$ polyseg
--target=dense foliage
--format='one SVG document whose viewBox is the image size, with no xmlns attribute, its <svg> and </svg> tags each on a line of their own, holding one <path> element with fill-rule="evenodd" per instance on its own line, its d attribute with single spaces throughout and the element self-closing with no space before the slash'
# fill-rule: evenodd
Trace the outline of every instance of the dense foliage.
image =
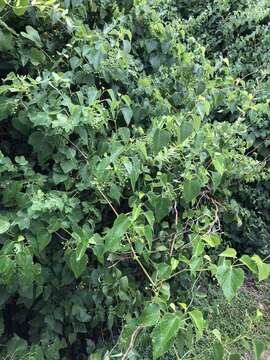
<svg viewBox="0 0 270 360">
<path fill-rule="evenodd" d="M 219 283 L 227 300 L 231 302 L 243 282 L 246 270 L 252 273 L 261 281 L 269 277 L 270 267 L 263 259 L 269 250 L 269 170 L 267 158 L 268 116 L 269 111 L 267 69 L 263 69 L 263 79 L 247 75 L 260 61 L 263 66 L 265 59 L 264 42 L 259 42 L 260 57 L 255 56 L 250 45 L 250 58 L 243 48 L 246 40 L 231 42 L 230 36 L 236 37 L 230 24 L 239 30 L 246 18 L 238 16 L 242 6 L 250 15 L 251 31 L 258 32 L 267 44 L 269 34 L 260 21 L 267 18 L 267 9 L 252 13 L 252 1 L 240 1 L 236 10 L 228 1 L 209 2 L 207 7 L 199 0 L 197 11 L 190 9 L 186 1 L 133 0 L 48 0 L 36 1 L 20 0 L 8 2 L 0 0 L 1 17 L 0 22 L 1 81 L 0 90 L 0 175 L 0 265 L 0 310 L 1 356 L 16 359 L 87 359 L 136 358 L 136 345 L 152 343 L 152 357 L 157 360 L 172 347 L 176 358 L 195 359 L 189 345 L 194 335 L 199 340 L 207 326 L 196 298 L 200 296 L 198 286 L 202 278 Z M 222 359 L 225 345 L 226 356 L 238 359 L 223 342 L 217 328 L 213 359 Z M 225 18 L 217 37 L 215 30 L 220 17 Z M 261 343 L 254 341 L 256 356 L 261 352 Z M 223 11 L 233 15 L 224 17 Z"/>
</svg>

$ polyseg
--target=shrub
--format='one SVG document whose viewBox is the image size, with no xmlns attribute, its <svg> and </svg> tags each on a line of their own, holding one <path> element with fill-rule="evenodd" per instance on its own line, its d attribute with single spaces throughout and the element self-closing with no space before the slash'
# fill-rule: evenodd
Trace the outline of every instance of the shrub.
<svg viewBox="0 0 270 360">
<path fill-rule="evenodd" d="M 98 359 L 101 355 L 109 358 L 117 349 L 125 360 L 138 339 L 142 340 L 152 330 L 153 358 L 157 359 L 169 349 L 180 329 L 185 338 L 184 351 L 193 332 L 200 339 L 206 326 L 201 309 L 192 305 L 197 285 L 204 272 L 218 281 L 227 299 L 231 301 L 244 281 L 243 265 L 263 280 L 269 275 L 269 266 L 259 256 L 237 255 L 223 235 L 223 216 L 238 220 L 233 208 L 233 189 L 239 182 L 243 188 L 257 182 L 268 181 L 269 173 L 263 161 L 247 154 L 252 144 L 244 119 L 256 105 L 244 82 L 233 78 L 225 61 L 214 67 L 205 56 L 205 48 L 187 33 L 184 21 L 175 17 L 170 2 L 124 1 L 57 1 L 38 2 L 18 1 L 11 9 L 0 2 L 3 12 L 0 51 L 7 64 L 1 70 L 2 81 L 0 86 L 1 118 L 0 168 L 1 174 L 0 260 L 2 357 L 44 359 Z"/>
</svg>

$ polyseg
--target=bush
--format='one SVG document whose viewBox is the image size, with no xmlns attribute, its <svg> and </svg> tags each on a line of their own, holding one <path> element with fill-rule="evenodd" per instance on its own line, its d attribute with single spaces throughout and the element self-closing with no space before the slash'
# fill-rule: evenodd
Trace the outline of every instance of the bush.
<svg viewBox="0 0 270 360">
<path fill-rule="evenodd" d="M 193 304 L 199 279 L 204 272 L 218 281 L 227 299 L 231 301 L 244 281 L 243 265 L 263 280 L 269 275 L 269 266 L 257 255 L 238 258 L 223 234 L 224 218 L 228 224 L 238 220 L 238 212 L 234 210 L 233 192 L 237 183 L 243 189 L 269 180 L 269 171 L 262 160 L 248 154 L 253 143 L 244 120 L 256 105 L 243 80 L 239 81 L 232 74 L 226 60 L 214 65 L 205 57 L 205 48 L 189 35 L 186 23 L 177 17 L 170 2 L 152 1 L 63 1 L 49 0 L 31 4 L 26 1 L 15 3 L 12 11 L 1 2 L 2 12 L 0 49 L 6 65 L 1 68 L 0 102 L 1 138 L 0 148 L 1 194 L 0 238 L 1 326 L 2 357 L 10 356 L 14 359 L 98 359 L 104 355 L 107 359 L 118 351 L 126 360 L 137 340 L 142 342 L 152 330 L 153 358 L 157 359 L 169 349 L 180 329 L 184 339 L 183 352 L 188 348 L 190 336 L 202 337 L 206 324 L 201 309 Z"/>
</svg>

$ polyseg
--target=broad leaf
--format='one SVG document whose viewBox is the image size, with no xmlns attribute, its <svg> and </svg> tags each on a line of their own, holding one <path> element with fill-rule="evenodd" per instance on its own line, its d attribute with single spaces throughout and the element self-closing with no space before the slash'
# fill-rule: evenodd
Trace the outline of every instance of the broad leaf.
<svg viewBox="0 0 270 360">
<path fill-rule="evenodd" d="M 161 356 L 167 351 L 169 350 L 171 343 L 172 339 L 176 336 L 182 324 L 182 319 L 180 315 L 171 313 L 166 313 L 161 320 L 157 325 L 154 330 L 152 334 L 153 352 L 153 360 L 157 359 Z"/>
<path fill-rule="evenodd" d="M 241 360 L 240 354 L 236 353 L 232 353 L 234 354 L 230 354 L 229 360 Z"/>
<path fill-rule="evenodd" d="M 9 221 L 5 218 L 4 217 L 0 217 L 0 234 L 2 234 L 8 231 L 10 226 L 10 225 Z"/>
<path fill-rule="evenodd" d="M 206 234 L 202 236 L 202 240 L 207 243 L 210 247 L 217 247 L 221 242 L 220 235 L 216 233 L 212 233 L 210 234 Z"/>
<path fill-rule="evenodd" d="M 124 235 L 127 231 L 128 230 L 131 223 L 131 222 L 127 215 L 125 214 L 120 214 L 115 221 L 113 226 L 108 232 L 106 235 L 105 240 L 105 250 L 108 251 L 112 252 L 117 251 L 120 249 L 121 245 L 121 241 Z"/>
<path fill-rule="evenodd" d="M 213 356 L 213 360 L 223 360 L 224 356 L 224 349 L 222 343 L 218 341 L 215 341 L 213 345 L 213 353 L 212 351 Z"/>
<path fill-rule="evenodd" d="M 224 171 L 225 171 L 224 158 L 222 154 L 215 154 L 213 159 L 212 161 L 215 168 L 220 175 L 223 175 Z"/>
<path fill-rule="evenodd" d="M 24 15 L 25 11 L 26 11 L 29 4 L 29 0 L 16 0 L 16 2 L 14 6 L 13 5 L 13 9 L 14 13 L 18 16 L 20 16 Z"/>
<path fill-rule="evenodd" d="M 246 266 L 247 266 L 250 271 L 254 274 L 257 274 L 258 272 L 257 267 L 255 262 L 250 256 L 246 255 L 242 255 L 240 259 L 238 260 L 242 263 Z"/>
<path fill-rule="evenodd" d="M 42 44 L 38 31 L 31 26 L 29 25 L 27 26 L 26 27 L 26 32 L 21 32 L 21 35 L 26 38 L 34 42 L 37 47 L 41 47 L 42 45 Z"/>
<path fill-rule="evenodd" d="M 231 248 L 228 248 L 225 250 L 220 254 L 218 255 L 221 257 L 236 258 L 237 253 L 235 249 Z"/>
<path fill-rule="evenodd" d="M 257 255 L 253 255 L 252 258 L 256 264 L 258 269 L 258 277 L 259 281 L 260 281 L 264 280 L 268 278 L 270 273 L 270 264 L 267 264 L 263 262 L 261 258 Z"/>
<path fill-rule="evenodd" d="M 261 356 L 265 348 L 265 346 L 263 342 L 259 340 L 255 339 L 253 342 L 253 346 L 255 355 L 255 359 L 257 360 L 261 360 Z"/>
<path fill-rule="evenodd" d="M 233 267 L 230 261 L 226 259 L 222 265 L 218 266 L 217 271 L 216 277 L 221 287 L 226 298 L 229 302 L 236 296 L 238 288 L 239 289 L 240 288 L 244 281 L 244 272 L 242 269 Z"/>
<path fill-rule="evenodd" d="M 126 124 L 129 125 L 131 121 L 133 114 L 132 109 L 130 107 L 126 106 L 122 108 L 121 107 L 121 111 L 124 117 Z"/>
<path fill-rule="evenodd" d="M 188 121 L 183 121 L 181 124 L 180 128 L 180 132 L 179 137 L 180 143 L 184 142 L 192 133 L 193 127 L 192 123 Z"/>
<path fill-rule="evenodd" d="M 156 220 L 159 222 L 164 219 L 164 217 L 168 215 L 172 207 L 172 204 L 170 199 L 160 196 L 156 199 L 155 204 L 155 210 Z"/>
<path fill-rule="evenodd" d="M 157 153 L 165 147 L 170 141 L 170 133 L 166 130 L 157 128 L 155 131 L 153 138 L 153 150 L 156 154 Z"/>
<path fill-rule="evenodd" d="M 189 180 L 185 180 L 184 184 L 183 193 L 184 199 L 186 202 L 190 202 L 193 200 L 200 194 L 202 185 L 201 184 L 200 180 L 195 178 L 196 179 Z"/>
<path fill-rule="evenodd" d="M 159 321 L 160 317 L 160 306 L 157 304 L 153 303 L 146 306 L 139 318 L 138 321 L 142 326 L 147 327 L 154 326 Z"/>
<path fill-rule="evenodd" d="M 204 321 L 202 312 L 199 310 L 196 309 L 190 312 L 190 316 L 194 324 L 197 329 L 200 336 L 204 335 L 203 334 L 204 327 L 205 325 L 205 321 Z"/>
<path fill-rule="evenodd" d="M 67 262 L 67 263 L 74 274 L 76 278 L 79 278 L 81 275 L 86 269 L 88 258 L 86 254 L 83 255 L 79 261 L 77 261 L 77 255 L 75 250 L 70 250 L 65 253 L 65 258 Z"/>
</svg>

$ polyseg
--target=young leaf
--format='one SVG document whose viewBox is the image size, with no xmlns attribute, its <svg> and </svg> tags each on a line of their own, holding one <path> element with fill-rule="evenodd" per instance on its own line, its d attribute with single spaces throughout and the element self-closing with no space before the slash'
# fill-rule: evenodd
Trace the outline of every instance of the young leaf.
<svg viewBox="0 0 270 360">
<path fill-rule="evenodd" d="M 221 335 L 220 331 L 218 329 L 214 329 L 212 332 L 214 335 L 219 341 L 220 342 L 222 342 Z"/>
<path fill-rule="evenodd" d="M 236 258 L 236 256 L 237 254 L 235 249 L 231 248 L 228 248 L 220 254 L 218 255 L 221 257 Z"/>
<path fill-rule="evenodd" d="M 202 240 L 207 243 L 210 247 L 218 247 L 216 246 L 220 245 L 221 241 L 219 234 L 215 233 L 210 233 L 212 234 L 207 234 L 202 236 Z"/>
<path fill-rule="evenodd" d="M 182 322 L 180 315 L 171 313 L 166 313 L 161 320 L 157 325 L 153 331 L 152 335 L 153 351 L 153 360 L 157 359 L 167 351 L 169 350 L 171 343 L 172 339 L 177 335 L 177 333 L 181 326 Z"/>
<path fill-rule="evenodd" d="M 190 315 L 192 320 L 197 329 L 200 336 L 204 335 L 203 334 L 204 327 L 205 325 L 205 321 L 204 321 L 202 312 L 199 310 L 196 309 L 192 311 L 191 310 Z"/>
<path fill-rule="evenodd" d="M 24 15 L 25 11 L 26 11 L 29 4 L 29 0 L 17 0 L 15 6 L 13 6 L 13 10 L 14 12 L 17 16 L 21 16 Z"/>
<path fill-rule="evenodd" d="M 138 320 L 141 325 L 145 327 L 148 327 L 156 325 L 160 318 L 160 307 L 158 304 L 152 303 L 154 304 L 148 304 L 143 311 Z"/>
<path fill-rule="evenodd" d="M 221 287 L 226 298 L 229 302 L 235 297 L 238 289 L 240 288 L 244 281 L 244 272 L 242 269 L 233 267 L 230 261 L 229 260 L 225 260 L 223 264 L 219 266 L 218 265 L 216 277 Z"/>
<path fill-rule="evenodd" d="M 250 271 L 254 274 L 257 274 L 258 272 L 257 267 L 255 262 L 250 256 L 246 255 L 242 255 L 240 259 L 238 260 L 242 263 L 246 266 L 247 266 Z"/>
<path fill-rule="evenodd" d="M 201 183 L 199 179 L 193 178 L 195 179 L 190 180 L 186 180 L 184 183 L 183 195 L 186 202 L 190 202 L 196 198 L 199 194 L 201 191 Z"/>
<path fill-rule="evenodd" d="M 261 258 L 257 255 L 253 255 L 251 259 L 256 263 L 258 270 L 258 277 L 259 281 L 260 281 L 264 280 L 268 278 L 270 273 L 270 264 L 267 264 L 263 262 Z"/>
</svg>

